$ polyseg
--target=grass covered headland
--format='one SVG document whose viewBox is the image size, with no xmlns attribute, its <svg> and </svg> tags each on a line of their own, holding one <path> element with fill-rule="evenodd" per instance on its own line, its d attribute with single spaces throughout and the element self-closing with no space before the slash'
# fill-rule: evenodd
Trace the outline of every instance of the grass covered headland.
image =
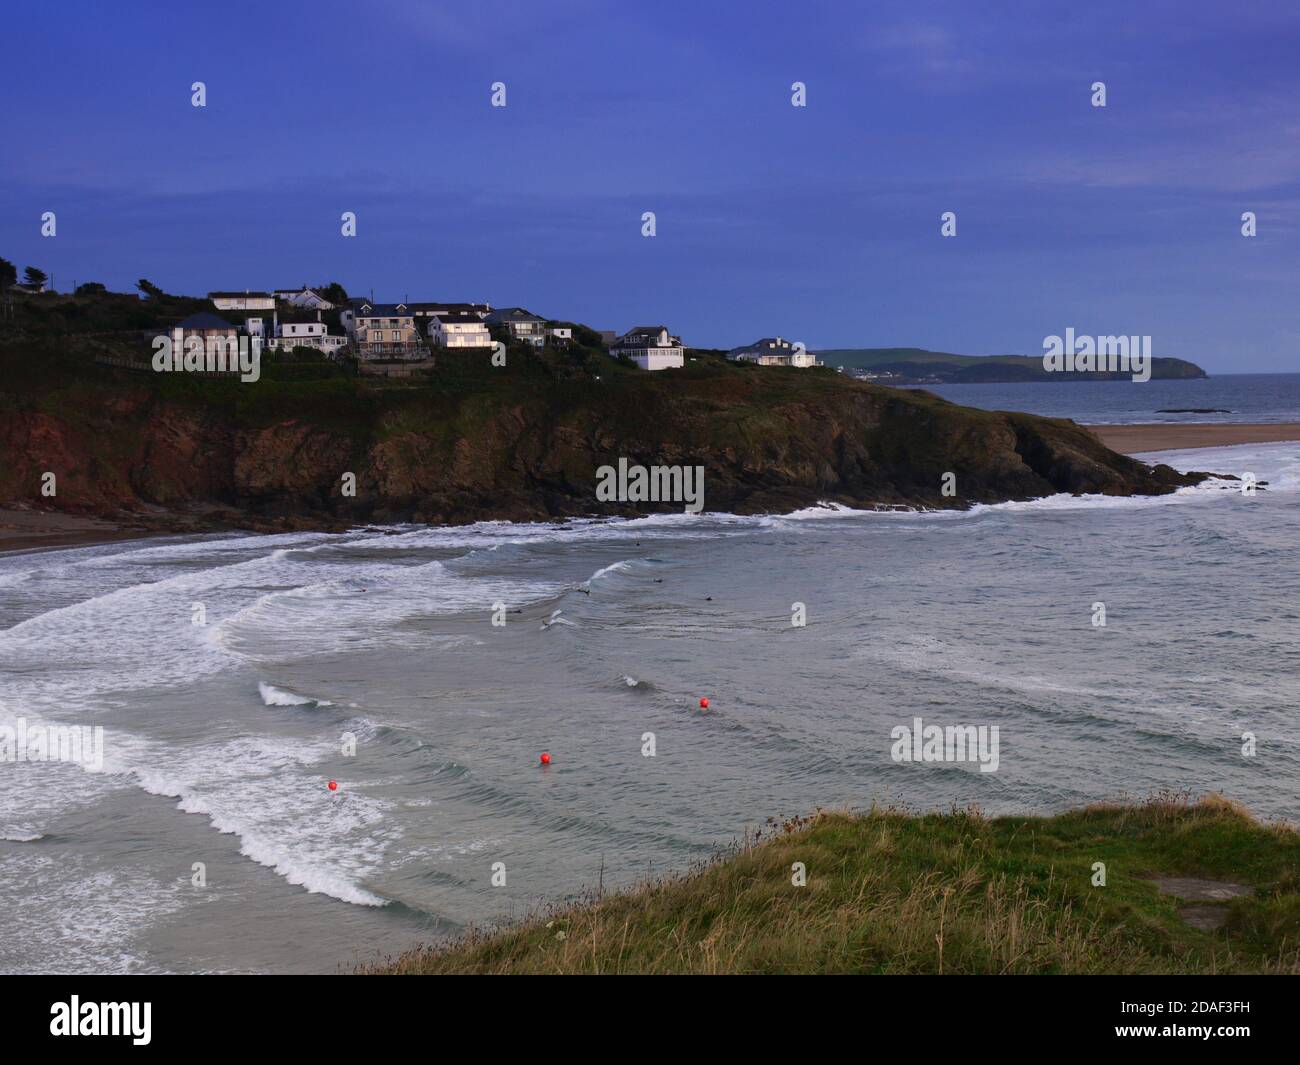
<svg viewBox="0 0 1300 1065">
<path fill-rule="evenodd" d="M 860 815 L 824 812 L 775 825 L 729 854 L 689 873 L 547 914 L 505 931 L 472 932 L 456 943 L 406 953 L 365 971 L 390 974 L 523 973 L 950 973 L 954 974 L 1299 973 L 1300 969 L 1300 834 L 1285 824 L 1263 824 L 1226 799 L 1162 795 L 1139 805 L 1092 807 L 1051 817 L 986 818 L 973 811 L 918 815 L 887 809 Z M 796 886 L 796 862 L 806 869 L 806 886 Z"/>
</svg>

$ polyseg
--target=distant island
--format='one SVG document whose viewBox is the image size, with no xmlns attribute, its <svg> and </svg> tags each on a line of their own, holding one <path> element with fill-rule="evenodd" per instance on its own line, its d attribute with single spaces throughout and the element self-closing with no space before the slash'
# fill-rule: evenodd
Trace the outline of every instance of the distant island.
<svg viewBox="0 0 1300 1065">
<path fill-rule="evenodd" d="M 1128 380 L 1129 374 L 1122 372 L 1092 372 L 1088 373 L 1048 372 L 1044 370 L 1042 357 L 1017 355 L 973 356 L 915 348 L 822 349 L 813 353 L 829 367 L 843 367 L 855 377 L 895 385 L 913 385 Z M 1204 370 L 1192 362 L 1176 358 L 1152 358 L 1151 379 L 1199 379 L 1209 377 Z"/>
</svg>

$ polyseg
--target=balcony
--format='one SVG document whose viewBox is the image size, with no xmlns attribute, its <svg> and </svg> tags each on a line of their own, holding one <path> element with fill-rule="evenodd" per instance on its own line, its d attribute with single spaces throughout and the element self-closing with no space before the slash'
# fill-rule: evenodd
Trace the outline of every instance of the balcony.
<svg viewBox="0 0 1300 1065">
<path fill-rule="evenodd" d="M 427 355 L 427 350 L 424 345 L 418 342 L 392 342 L 372 343 L 364 342 L 357 345 L 358 356 L 363 359 L 421 359 Z"/>
</svg>

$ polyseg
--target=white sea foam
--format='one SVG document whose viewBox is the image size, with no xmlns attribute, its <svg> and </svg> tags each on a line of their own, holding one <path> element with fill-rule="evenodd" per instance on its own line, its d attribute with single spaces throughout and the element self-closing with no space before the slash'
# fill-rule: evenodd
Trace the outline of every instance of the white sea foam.
<svg viewBox="0 0 1300 1065">
<path fill-rule="evenodd" d="M 445 634 L 430 631 L 422 622 L 432 618 L 474 612 L 487 613 L 499 600 L 517 607 L 555 597 L 572 586 L 556 582 L 464 575 L 436 560 L 414 565 L 361 559 L 348 562 L 347 576 L 263 592 L 215 623 L 208 639 L 224 652 L 257 661 L 370 649 L 440 645 L 446 642 Z M 318 577 L 331 569 L 320 564 L 299 572 Z"/>
<path fill-rule="evenodd" d="M 603 567 L 594 572 L 590 578 L 584 583 L 584 587 L 588 587 L 601 578 L 609 574 L 614 573 L 627 571 L 632 566 L 632 560 L 622 560 Z"/>
<path fill-rule="evenodd" d="M 81 724 L 101 716 L 106 727 L 105 771 L 96 774 L 74 766 L 14 767 L 0 792 L 0 838 L 14 845 L 61 832 L 59 818 L 135 788 L 174 799 L 177 809 L 238 840 L 239 852 L 301 888 L 367 907 L 385 903 L 374 884 L 406 843 L 384 789 L 370 780 L 330 793 L 328 763 L 338 755 L 338 722 L 319 728 L 331 714 L 257 712 L 250 700 L 254 682 L 266 707 L 326 706 L 310 697 L 312 682 L 271 666 L 262 672 L 305 693 L 258 680 L 246 659 L 269 661 L 408 643 L 436 653 L 445 637 L 428 623 L 446 614 L 488 610 L 499 599 L 516 606 L 572 590 L 574 578 L 614 554 L 633 554 L 638 539 L 670 548 L 687 541 L 759 535 L 812 536 L 828 522 L 902 522 L 943 533 L 944 523 L 1015 511 L 1162 506 L 1231 499 L 1234 482 L 1216 482 L 1159 497 L 1067 496 L 958 511 L 886 512 L 828 504 L 778 516 L 664 514 L 632 519 L 586 519 L 560 524 L 485 523 L 457 528 L 398 527 L 393 537 L 359 529 L 347 534 L 249 536 L 69 555 L 58 552 L 4 562 L 7 628 L 0 632 L 6 696 L 31 721 L 42 715 Z M 1010 673 L 970 656 L 907 642 L 869 657 L 908 669 L 955 678 L 983 694 L 1005 687 L 1031 701 L 1062 696 L 1098 702 L 1116 692 L 1071 685 L 1071 678 Z M 229 679 L 230 704 L 210 731 L 200 716 L 183 742 L 161 738 L 174 733 L 135 718 L 135 732 L 114 726 L 113 713 L 132 705 L 131 693 L 192 692 L 196 681 L 217 686 Z M 1300 445 L 1262 445 L 1143 456 L 1181 468 L 1253 473 L 1270 485 L 1263 498 L 1300 488 Z M 564 582 L 480 575 L 484 559 L 430 561 L 409 551 L 489 551 L 513 546 L 573 566 Z M 653 614 L 639 619 L 640 631 L 690 640 L 717 634 L 718 618 Z M 597 567 L 586 585 L 635 569 L 636 557 Z M 307 731 L 307 737 L 242 735 L 244 727 Z M 512 574 L 531 563 L 526 551 L 504 553 Z M 120 912 L 146 926 L 151 913 L 124 903 Z M 208 626 L 190 625 L 195 601 L 206 606 Z M 84 911 L 87 900 L 70 888 L 69 913 Z M 377 726 L 362 718 L 347 729 L 373 736 Z M 13 845 L 10 853 L 36 855 L 49 848 Z M 632 689 L 650 684 L 626 674 L 620 683 Z M 537 642 L 554 649 L 559 631 Z M 52 866 L 46 888 L 65 875 Z M 557 610 L 547 623 L 572 624 Z M 428 734 L 411 725 L 421 743 Z"/>
<path fill-rule="evenodd" d="M 56 856 L 37 849 L 15 848 L 8 855 L 0 851 L 0 882 L 6 887 L 5 934 L 0 939 L 0 972 L 46 973 L 120 974 L 144 971 L 147 961 L 134 947 L 139 931 L 180 911 L 182 903 L 178 882 L 165 882 L 145 871 L 129 867 L 104 869 L 95 855 L 62 852 Z"/>
<path fill-rule="evenodd" d="M 382 905 L 386 901 L 361 887 L 359 882 L 379 867 L 390 834 L 384 822 L 388 804 L 355 790 L 344 796 L 328 792 L 326 777 L 315 767 L 338 754 L 337 739 L 301 740 L 253 736 L 175 747 L 112 728 L 106 730 L 103 766 L 41 765 L 39 774 L 29 765 L 11 766 L 0 794 L 0 818 L 14 825 L 38 810 L 47 818 L 78 806 L 90 806 L 107 790 L 134 784 L 147 793 L 175 798 L 182 812 L 205 815 L 215 829 L 238 836 L 241 854 L 273 869 L 291 884 L 360 905 Z M 364 718 L 346 722 L 347 729 L 361 736 L 374 736 L 375 725 Z M 0 724 L 14 725 L 15 711 L 0 703 Z M 62 723 L 26 714 L 29 724 L 58 725 Z M 9 808 L 15 798 L 22 802 L 23 810 Z"/>
<path fill-rule="evenodd" d="M 265 682 L 259 682 L 258 689 L 265 705 L 270 706 L 301 706 L 305 705 L 332 706 L 331 702 L 297 694 L 277 688 Z"/>
<path fill-rule="evenodd" d="M 540 627 L 543 631 L 555 624 L 567 626 L 576 627 L 575 623 L 561 616 L 563 613 L 563 609 L 556 609 L 550 615 L 542 624 Z"/>
</svg>

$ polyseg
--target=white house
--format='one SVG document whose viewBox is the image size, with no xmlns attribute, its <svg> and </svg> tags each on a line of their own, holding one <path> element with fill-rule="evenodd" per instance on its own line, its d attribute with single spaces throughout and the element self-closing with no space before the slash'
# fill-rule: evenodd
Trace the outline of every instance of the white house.
<svg viewBox="0 0 1300 1065">
<path fill-rule="evenodd" d="M 304 285 L 302 288 L 290 290 L 275 290 L 273 294 L 275 299 L 292 306 L 309 310 L 331 310 L 336 306 L 314 289 Z"/>
<path fill-rule="evenodd" d="M 449 348 L 491 348 L 493 343 L 487 326 L 478 314 L 468 311 L 449 311 L 432 316 L 428 322 L 428 334 L 431 342 L 440 347 Z"/>
<path fill-rule="evenodd" d="M 560 348 L 568 347 L 572 342 L 572 328 L 567 326 L 563 327 L 547 327 L 546 334 L 553 346 Z"/>
<path fill-rule="evenodd" d="M 610 348 L 611 355 L 629 357 L 641 368 L 652 371 L 673 368 L 681 368 L 684 364 L 684 352 L 680 338 L 671 335 L 665 325 L 636 327 L 619 338 Z"/>
<path fill-rule="evenodd" d="M 418 323 L 423 321 L 425 325 L 425 333 L 432 337 L 433 329 L 433 320 L 435 316 L 448 313 L 460 314 L 465 313 L 473 314 L 481 320 L 486 319 L 493 309 L 489 303 L 441 302 L 426 302 L 411 302 L 406 305 Z"/>
<path fill-rule="evenodd" d="M 275 299 L 269 292 L 255 292 L 246 290 L 242 292 L 210 292 L 209 297 L 218 310 L 238 310 L 243 311 L 266 310 L 275 310 Z"/>
<path fill-rule="evenodd" d="M 810 367 L 820 365 L 814 356 L 801 345 L 797 348 L 789 342 L 780 337 L 761 339 L 749 345 L 733 349 L 726 354 L 730 360 L 751 362 L 765 366 L 777 366 Z"/>
<path fill-rule="evenodd" d="M 273 336 L 268 343 L 268 348 L 288 350 L 297 347 L 313 348 L 333 356 L 347 343 L 347 337 L 329 334 L 327 325 L 321 320 L 319 309 L 312 320 L 309 313 L 303 313 L 281 320 L 277 312 L 274 318 Z M 257 320 L 260 332 L 261 320 L 250 319 L 250 323 Z"/>
</svg>

